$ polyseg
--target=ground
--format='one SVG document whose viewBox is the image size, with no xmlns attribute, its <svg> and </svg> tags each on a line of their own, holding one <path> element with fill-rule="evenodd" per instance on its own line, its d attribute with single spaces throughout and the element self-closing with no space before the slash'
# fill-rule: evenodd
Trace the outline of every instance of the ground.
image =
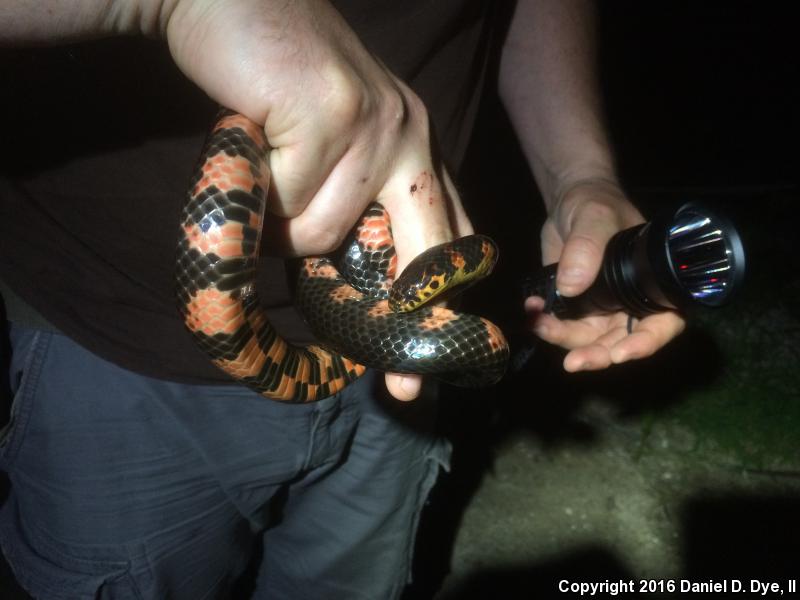
<svg viewBox="0 0 800 600">
<path fill-rule="evenodd" d="M 794 236 L 788 221 L 797 192 L 772 192 L 727 204 L 727 211 L 743 232 L 749 260 L 745 290 L 730 307 L 690 316 L 688 330 L 660 355 L 641 364 L 615 368 L 606 373 L 575 376 L 559 372 L 560 351 L 539 347 L 525 374 L 514 377 L 489 406 L 455 393 L 445 400 L 459 424 L 453 427 L 456 452 L 452 473 L 446 476 L 433 502 L 421 541 L 420 580 L 411 597 L 428 598 L 439 584 L 438 600 L 474 598 L 534 598 L 545 592 L 556 593 L 559 580 L 593 582 L 648 579 L 663 587 L 669 579 L 702 582 L 741 579 L 748 587 L 751 579 L 779 582 L 786 589 L 788 578 L 800 578 L 800 371 L 797 367 L 800 339 L 800 284 L 795 275 L 799 263 L 790 250 Z M 437 534 L 452 541 L 430 545 Z"/>
</svg>

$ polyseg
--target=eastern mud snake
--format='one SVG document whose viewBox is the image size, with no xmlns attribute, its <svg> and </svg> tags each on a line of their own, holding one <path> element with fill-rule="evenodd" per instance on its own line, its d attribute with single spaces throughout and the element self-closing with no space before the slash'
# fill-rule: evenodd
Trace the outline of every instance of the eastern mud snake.
<svg viewBox="0 0 800 600">
<path fill-rule="evenodd" d="M 371 205 L 355 230 L 354 241 L 341 252 L 340 269 L 352 275 L 348 284 L 331 256 L 303 258 L 296 286 L 297 305 L 322 346 L 294 347 L 282 339 L 268 322 L 255 290 L 256 269 L 270 173 L 267 161 L 269 147 L 261 127 L 239 114 L 222 112 L 203 151 L 182 212 L 176 272 L 178 304 L 185 323 L 198 344 L 221 370 L 270 399 L 293 402 L 315 401 L 340 390 L 364 372 L 367 366 L 391 372 L 428 373 L 456 385 L 487 385 L 495 382 L 505 373 L 509 347 L 499 329 L 486 319 L 436 306 L 417 306 L 452 285 L 463 286 L 489 273 L 496 259 L 496 247 L 486 236 L 469 236 L 429 250 L 413 261 L 398 280 L 391 286 L 395 258 L 388 218 L 381 205 Z M 397 312 L 390 305 L 412 312 Z"/>
</svg>

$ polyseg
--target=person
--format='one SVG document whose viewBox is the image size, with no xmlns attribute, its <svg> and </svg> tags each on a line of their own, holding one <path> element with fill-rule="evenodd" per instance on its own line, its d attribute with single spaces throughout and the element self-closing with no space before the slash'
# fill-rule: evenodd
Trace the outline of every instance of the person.
<svg viewBox="0 0 800 600">
<path fill-rule="evenodd" d="M 199 123 L 208 123 L 215 103 L 231 108 L 264 126 L 271 149 L 270 226 L 264 238 L 271 251 L 283 255 L 312 255 L 336 248 L 368 203 L 380 198 L 392 216 L 400 269 L 424 248 L 473 231 L 449 172 L 462 158 L 487 70 L 487 51 L 503 33 L 499 90 L 543 194 L 548 214 L 542 233 L 544 261 L 559 260 L 558 289 L 569 296 L 587 288 L 597 272 L 604 244 L 614 232 L 643 220 L 620 189 L 600 117 L 592 73 L 592 9 L 584 0 L 520 0 L 504 33 L 499 3 L 471 0 L 436 2 L 194 0 L 83 1 L 45 10 L 27 1 L 0 6 L 0 42 L 4 47 L 68 44 L 66 48 L 15 51 L 8 135 L 18 143 L 3 161 L 8 173 L 0 179 L 0 227 L 5 241 L 0 269 L 11 343 L 12 420 L 3 433 L 0 462 L 12 485 L 0 512 L 0 545 L 19 582 L 37 597 L 194 598 L 227 596 L 260 543 L 263 549 L 250 592 L 254 598 L 397 598 L 408 580 L 414 534 L 422 505 L 448 455 L 447 443 L 430 433 L 435 401 L 395 402 L 386 397 L 372 372 L 332 397 L 301 406 L 268 401 L 217 373 L 183 331 L 172 295 L 172 265 L 180 198 L 200 146 Z M 541 299 L 526 300 L 538 336 L 568 349 L 563 366 L 570 371 L 596 369 L 650 355 L 680 332 L 684 321 L 672 312 L 646 317 L 628 335 L 623 314 L 565 322 L 541 313 Z M 306 335 L 286 310 L 279 261 L 263 261 L 274 319 L 296 341 Z M 396 400 L 410 400 L 429 393 L 417 376 L 386 374 L 386 388 Z M 157 58 L 167 51 L 143 42 L 85 40 L 132 34 L 163 38 L 174 63 L 196 87 L 188 86 Z"/>
</svg>

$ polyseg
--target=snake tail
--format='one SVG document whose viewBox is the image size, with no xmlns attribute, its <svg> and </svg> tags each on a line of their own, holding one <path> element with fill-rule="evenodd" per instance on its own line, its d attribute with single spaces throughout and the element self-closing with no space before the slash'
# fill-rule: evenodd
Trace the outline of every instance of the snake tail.
<svg viewBox="0 0 800 600">
<path fill-rule="evenodd" d="M 317 346 L 295 347 L 283 340 L 269 323 L 255 290 L 256 273 L 270 172 L 267 162 L 268 145 L 262 129 L 241 115 L 225 112 L 219 118 L 208 139 L 192 181 L 181 216 L 177 263 L 177 292 L 179 309 L 198 346 L 207 353 L 215 365 L 237 380 L 270 399 L 297 403 L 317 400 L 339 391 L 365 372 L 364 366 Z"/>
</svg>

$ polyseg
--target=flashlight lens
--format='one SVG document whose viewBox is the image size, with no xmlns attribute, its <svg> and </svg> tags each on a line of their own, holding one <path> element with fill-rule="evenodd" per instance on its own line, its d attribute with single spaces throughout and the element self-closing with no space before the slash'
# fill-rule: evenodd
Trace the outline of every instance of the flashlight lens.
<svg viewBox="0 0 800 600">
<path fill-rule="evenodd" d="M 679 284 L 700 304 L 715 306 L 722 303 L 733 289 L 736 257 L 730 236 L 736 236 L 735 231 L 726 227 L 711 215 L 689 209 L 679 212 L 668 232 L 668 249 L 674 272 Z"/>
</svg>

